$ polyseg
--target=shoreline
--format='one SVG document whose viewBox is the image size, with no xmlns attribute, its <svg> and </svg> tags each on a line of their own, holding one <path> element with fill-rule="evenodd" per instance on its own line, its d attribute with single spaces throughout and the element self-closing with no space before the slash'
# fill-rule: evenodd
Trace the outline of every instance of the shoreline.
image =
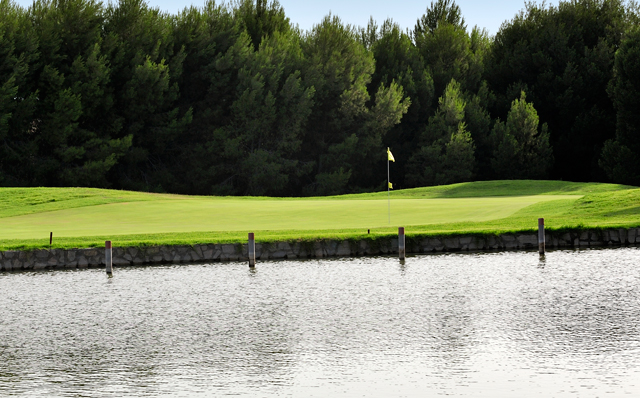
<svg viewBox="0 0 640 398">
<path fill-rule="evenodd" d="M 337 257 L 361 257 L 394 254 L 398 253 L 398 237 L 385 237 L 374 239 L 346 240 L 323 239 L 311 242 L 305 241 L 286 241 L 265 243 L 255 242 L 256 261 L 296 259 L 314 259 Z M 163 246 L 119 247 L 115 243 L 112 254 L 114 267 L 168 264 L 181 264 L 232 261 L 248 261 L 248 242 L 229 244 L 206 244 Z M 511 251 L 518 250 L 530 251 L 538 249 L 537 232 L 528 232 L 478 236 L 469 234 L 463 234 L 439 237 L 406 235 L 406 254 L 421 254 L 455 252 Z M 0 251 L 0 272 L 13 271 L 88 268 L 105 267 L 105 248 L 89 248 L 87 249 L 56 249 L 16 250 Z M 546 249 L 605 247 L 613 247 L 640 244 L 640 228 L 618 228 L 614 229 L 587 229 L 563 231 L 545 231 Z"/>
</svg>

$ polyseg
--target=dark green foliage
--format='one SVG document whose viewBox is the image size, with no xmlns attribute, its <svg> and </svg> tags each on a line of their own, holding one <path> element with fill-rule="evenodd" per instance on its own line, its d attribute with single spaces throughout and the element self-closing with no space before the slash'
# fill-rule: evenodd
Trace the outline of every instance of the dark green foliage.
<svg viewBox="0 0 640 398">
<path fill-rule="evenodd" d="M 494 148 L 491 163 L 494 175 L 497 179 L 545 179 L 553 163 L 553 157 L 549 141 L 549 134 L 545 123 L 539 130 L 539 119 L 533 104 L 527 103 L 525 94 L 523 91 L 520 98 L 513 101 L 506 123 L 497 121 L 491 134 L 491 139 Z"/>
<path fill-rule="evenodd" d="M 464 90 L 473 91 L 478 90 L 484 71 L 484 61 L 491 42 L 486 31 L 475 27 L 469 35 L 463 20 L 459 20 L 459 8 L 449 0 L 440 0 L 432 6 L 422 18 L 436 21 L 435 17 L 442 13 L 442 9 L 456 10 L 453 17 L 448 14 L 437 19 L 437 23 L 432 23 L 429 29 L 421 29 L 419 22 L 413 33 L 414 43 L 429 70 L 434 82 L 435 94 L 440 96 L 451 79 L 455 79 L 460 82 Z M 436 16 L 429 14 L 435 12 Z"/>
<path fill-rule="evenodd" d="M 29 79 L 29 66 L 37 60 L 37 40 L 29 28 L 29 20 L 26 12 L 7 0 L 0 0 L 0 185 L 11 185 L 18 186 L 32 183 L 31 178 L 34 158 L 30 155 L 36 150 L 32 139 L 35 134 L 32 116 L 37 102 L 37 93 L 30 92 L 27 86 Z"/>
<path fill-rule="evenodd" d="M 313 109 L 302 145 L 302 153 L 312 155 L 303 157 L 303 161 L 314 165 L 313 179 L 309 178 L 303 188 L 306 194 L 334 194 L 351 190 L 347 184 L 373 190 L 385 177 L 373 172 L 374 167 L 381 164 L 380 157 L 383 153 L 382 135 L 400 121 L 409 106 L 409 99 L 403 99 L 403 89 L 393 81 L 387 86 L 383 82 L 377 87 L 374 96 L 367 91 L 375 67 L 373 55 L 359 40 L 356 29 L 342 23 L 339 18 L 328 16 L 303 38 L 302 46 L 305 62 L 303 73 L 307 76 L 307 80 L 316 90 Z"/>
<path fill-rule="evenodd" d="M 487 78 L 490 87 L 498 97 L 494 115 L 504 118 L 511 102 L 519 96 L 521 89 L 526 92 L 529 99 L 535 103 L 542 122 L 548 124 L 555 156 L 555 165 L 550 176 L 570 180 L 588 181 L 604 178 L 597 162 L 604 142 L 613 137 L 615 117 L 613 106 L 607 95 L 606 87 L 612 77 L 614 53 L 618 46 L 628 20 L 622 0 L 575 0 L 559 2 L 558 7 L 527 2 L 526 10 L 512 20 L 505 23 L 497 34 L 487 64 Z"/>
<path fill-rule="evenodd" d="M 264 37 L 268 37 L 277 32 L 287 34 L 290 30 L 289 18 L 285 16 L 284 10 L 280 5 L 277 0 L 273 0 L 269 4 L 267 0 L 250 0 L 238 0 L 234 7 L 235 9 L 236 18 L 240 21 L 240 25 L 248 34 L 255 49 L 257 50 Z"/>
<path fill-rule="evenodd" d="M 403 88 L 404 94 L 411 102 L 406 114 L 402 117 L 402 122 L 394 126 L 383 138 L 384 146 L 393 148 L 393 153 L 397 156 L 394 165 L 394 187 L 406 187 L 404 179 L 406 164 L 415 149 L 415 142 L 428 122 L 434 97 L 433 81 L 416 46 L 414 46 L 408 34 L 402 31 L 400 26 L 387 19 L 380 28 L 371 20 L 366 30 L 361 29 L 362 42 L 371 50 L 376 61 L 376 68 L 368 87 L 368 91 L 371 96 L 382 84 L 387 86 L 395 83 Z M 376 168 L 378 176 L 385 176 L 385 164 L 381 162 Z"/>
<path fill-rule="evenodd" d="M 114 114 L 110 124 L 119 131 L 113 134 L 120 138 L 132 137 L 132 146 L 127 156 L 117 165 L 115 172 L 118 176 L 118 185 L 126 189 L 161 191 L 172 184 L 176 177 L 172 175 L 169 164 L 178 153 L 178 144 L 192 117 L 189 109 L 180 110 L 177 105 L 180 92 L 177 82 L 181 75 L 185 56 L 184 48 L 174 46 L 173 21 L 171 17 L 151 8 L 141 0 L 121 0 L 117 5 L 110 4 L 105 11 L 105 51 L 110 59 L 112 89 L 114 93 Z"/>
<path fill-rule="evenodd" d="M 239 72 L 236 98 L 231 107 L 231 123 L 222 130 L 228 138 L 224 151 L 229 163 L 236 165 L 234 172 L 236 187 L 242 194 L 259 195 L 276 195 L 286 190 L 290 176 L 299 177 L 306 170 L 300 166 L 296 157 L 300 149 L 302 136 L 312 109 L 315 90 L 311 87 L 304 87 L 299 70 L 290 70 L 286 65 L 294 65 L 296 60 L 290 58 L 300 58 L 300 50 L 297 44 L 281 34 L 275 34 L 262 41 L 258 52 L 248 53 L 248 59 L 244 60 L 244 66 Z"/>
<path fill-rule="evenodd" d="M 464 115 L 464 120 L 470 133 L 475 145 L 476 169 L 476 179 L 490 179 L 494 176 L 491 169 L 490 160 L 493 149 L 493 144 L 490 138 L 490 134 L 493 122 L 487 109 L 490 107 L 494 100 L 494 96 L 487 87 L 486 82 L 483 82 L 476 94 L 471 93 L 467 93 L 466 104 Z"/>
<path fill-rule="evenodd" d="M 615 56 L 615 67 L 614 78 L 611 82 L 610 91 L 617 113 L 617 123 L 616 136 L 614 140 L 610 140 L 605 143 L 600 164 L 612 180 L 635 185 L 640 185 L 640 165 L 638 161 L 640 154 L 640 30 L 636 27 L 627 33 Z"/>
<path fill-rule="evenodd" d="M 112 126 L 100 119 L 110 113 L 113 103 L 109 90 L 110 72 L 108 62 L 101 49 L 103 19 L 101 5 L 95 2 L 80 0 L 59 0 L 51 2 L 38 1 L 28 10 L 32 28 L 31 32 L 38 44 L 39 57 L 29 67 L 29 82 L 23 86 L 35 100 L 32 105 L 29 152 L 20 155 L 31 160 L 29 173 L 23 174 L 23 185 L 110 186 L 106 175 L 131 144 L 131 137 L 114 137 Z"/>
<path fill-rule="evenodd" d="M 460 84 L 453 79 L 447 87 L 444 94 L 439 100 L 439 107 L 435 115 L 429 119 L 429 123 L 420 139 L 420 147 L 411 158 L 408 166 L 407 181 L 411 186 L 440 185 L 468 181 L 472 179 L 475 166 L 474 145 L 473 140 L 464 121 L 466 104 L 462 96 Z"/>
<path fill-rule="evenodd" d="M 438 0 L 435 2 L 432 1 L 426 12 L 417 22 L 414 28 L 414 33 L 416 34 L 433 33 L 440 25 L 444 23 L 456 26 L 466 31 L 466 24 L 461 12 L 460 7 L 452 0 Z"/>
<path fill-rule="evenodd" d="M 435 92 L 438 95 L 442 95 L 444 89 L 451 79 L 455 79 L 461 82 L 466 82 L 466 78 L 469 71 L 469 66 L 471 54 L 470 49 L 470 41 L 466 31 L 452 24 L 441 24 L 434 31 L 427 34 L 420 35 L 415 37 L 416 45 L 430 70 L 433 77 Z"/>
</svg>

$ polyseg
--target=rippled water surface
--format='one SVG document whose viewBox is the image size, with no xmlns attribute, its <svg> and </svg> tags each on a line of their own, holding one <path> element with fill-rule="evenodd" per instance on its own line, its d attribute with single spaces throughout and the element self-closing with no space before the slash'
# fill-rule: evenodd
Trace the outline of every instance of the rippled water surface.
<svg viewBox="0 0 640 398">
<path fill-rule="evenodd" d="M 253 272 L 243 262 L 116 269 L 114 278 L 108 280 L 103 270 L 0 273 L 0 396 L 120 397 L 125 396 L 380 397 L 464 396 L 469 397 L 565 397 L 640 396 L 640 250 L 634 247 L 612 250 L 562 251 L 548 253 L 542 261 L 535 252 L 446 255 L 410 257 L 403 266 L 394 258 L 366 258 L 316 261 L 262 262 Z"/>
</svg>

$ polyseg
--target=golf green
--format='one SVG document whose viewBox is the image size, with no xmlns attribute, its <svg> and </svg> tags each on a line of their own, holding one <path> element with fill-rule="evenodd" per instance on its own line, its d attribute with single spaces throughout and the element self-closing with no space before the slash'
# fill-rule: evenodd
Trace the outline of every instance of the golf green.
<svg viewBox="0 0 640 398">
<path fill-rule="evenodd" d="M 537 195 L 533 196 L 436 199 L 394 199 L 390 201 L 391 222 L 389 218 L 389 202 L 385 199 L 342 200 L 334 199 L 282 200 L 244 200 L 225 198 L 188 197 L 176 199 L 117 203 L 59 210 L 3 218 L 0 239 L 29 239 L 46 236 L 52 231 L 59 237 L 144 234 L 158 233 L 209 231 L 312 230 L 320 230 L 387 227 L 391 225 L 422 225 L 472 221 L 486 221 L 508 217 L 523 208 L 541 202 L 564 199 L 579 199 L 579 195 Z"/>
</svg>

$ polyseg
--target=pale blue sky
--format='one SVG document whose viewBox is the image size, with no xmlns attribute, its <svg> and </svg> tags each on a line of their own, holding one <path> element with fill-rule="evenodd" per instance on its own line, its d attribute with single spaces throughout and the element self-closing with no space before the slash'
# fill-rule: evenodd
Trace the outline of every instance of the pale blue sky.
<svg viewBox="0 0 640 398">
<path fill-rule="evenodd" d="M 330 12 L 338 16 L 346 23 L 365 27 L 371 15 L 380 24 L 387 18 L 391 18 L 403 28 L 413 28 L 417 19 L 423 14 L 431 2 L 430 0 L 334 0 L 279 0 L 287 15 L 294 24 L 298 24 L 303 30 L 308 30 Z M 503 21 L 510 19 L 524 7 L 524 0 L 455 0 L 461 9 L 469 27 L 476 25 L 482 28 L 487 28 L 490 34 L 495 34 Z M 206 0 L 147 0 L 150 5 L 175 14 L 180 10 L 189 5 L 202 6 Z M 20 5 L 27 6 L 31 4 L 33 0 L 16 0 Z M 557 4 L 558 0 L 548 0 L 546 4 Z"/>
<path fill-rule="evenodd" d="M 403 28 L 413 28 L 418 18 L 423 15 L 427 7 L 431 4 L 431 0 L 337 0 L 308 0 L 304 1 L 296 0 L 280 0 L 280 4 L 284 7 L 286 13 L 293 23 L 298 23 L 302 29 L 309 29 L 330 12 L 340 17 L 344 22 L 365 27 L 371 15 L 380 25 L 386 18 L 391 18 Z M 492 35 L 496 33 L 503 21 L 513 18 L 525 5 L 524 0 L 455 0 L 460 7 L 469 28 L 477 25 L 482 28 L 487 28 Z M 557 4 L 557 0 L 547 1 L 547 4 Z M 168 0 L 151 0 L 159 3 Z"/>
</svg>

